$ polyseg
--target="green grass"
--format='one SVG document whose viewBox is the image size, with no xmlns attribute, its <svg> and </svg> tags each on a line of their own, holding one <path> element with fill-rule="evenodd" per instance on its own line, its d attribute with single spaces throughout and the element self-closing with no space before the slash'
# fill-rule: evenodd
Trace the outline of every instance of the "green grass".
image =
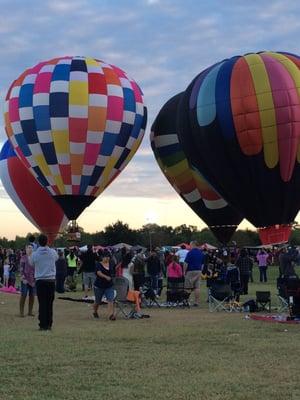
<svg viewBox="0 0 300 400">
<path fill-rule="evenodd" d="M 37 320 L 27 317 L 23 319 L 17 317 L 18 296 L 0 294 L 0 327 L 1 356 L 0 361 L 0 400 L 35 400 L 62 399 L 66 400 L 123 399 L 170 399 L 174 400 L 195 399 L 233 400 L 268 399 L 276 400 L 300 398 L 299 378 L 300 338 L 300 326 L 266 323 L 244 319 L 244 313 L 209 313 L 205 301 L 206 290 L 202 286 L 202 304 L 200 309 L 150 309 L 151 319 L 125 321 L 120 316 L 114 323 L 106 320 L 106 309 L 102 308 L 100 321 L 91 319 L 91 307 L 85 304 L 55 300 L 54 327 L 53 332 L 38 332 Z M 276 301 L 275 278 L 278 270 L 274 267 L 271 272 L 272 277 L 269 284 L 250 283 L 250 297 L 254 297 L 255 290 L 273 290 L 274 307 Z"/>
</svg>

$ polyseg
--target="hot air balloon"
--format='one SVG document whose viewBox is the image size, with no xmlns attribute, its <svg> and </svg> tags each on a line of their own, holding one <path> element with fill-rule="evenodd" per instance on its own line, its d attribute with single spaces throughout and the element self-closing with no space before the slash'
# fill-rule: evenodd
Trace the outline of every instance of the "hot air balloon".
<svg viewBox="0 0 300 400">
<path fill-rule="evenodd" d="M 52 243 L 59 232 L 61 232 L 66 226 L 68 221 L 59 205 L 55 202 L 45 189 L 41 186 L 17 157 L 9 141 L 6 141 L 0 153 L 0 177 L 3 185 L 6 191 L 12 200 L 28 220 L 39 230 L 48 236 L 49 242 Z"/>
<path fill-rule="evenodd" d="M 242 218 L 241 214 L 230 207 L 223 198 L 218 195 L 202 176 L 189 162 L 183 151 L 178 138 L 176 127 L 176 119 L 177 109 L 182 93 L 180 93 L 169 100 L 162 108 L 158 114 L 151 128 L 151 145 L 156 159 L 162 171 L 170 183 L 182 198 L 192 209 L 210 228 L 218 240 L 223 243 L 228 243 L 236 229 Z"/>
<path fill-rule="evenodd" d="M 147 117 L 146 108 L 143 103 L 143 95 L 137 83 L 118 67 L 92 58 L 67 56 L 42 62 L 28 69 L 15 80 L 8 91 L 6 99 L 5 118 L 6 132 L 18 156 L 40 183 L 60 205 L 70 220 L 75 220 L 118 175 L 132 158 L 143 138 Z"/>
<path fill-rule="evenodd" d="M 262 52 L 255 54 L 248 54 L 224 60 L 204 70 L 191 83 L 183 95 L 178 114 L 178 132 L 180 141 L 185 153 L 195 167 L 199 169 L 217 191 L 233 206 L 241 211 L 250 222 L 261 230 L 261 238 L 265 244 L 288 240 L 291 227 L 300 206 L 300 149 L 299 145 L 300 127 L 300 57 L 286 53 Z"/>
</svg>

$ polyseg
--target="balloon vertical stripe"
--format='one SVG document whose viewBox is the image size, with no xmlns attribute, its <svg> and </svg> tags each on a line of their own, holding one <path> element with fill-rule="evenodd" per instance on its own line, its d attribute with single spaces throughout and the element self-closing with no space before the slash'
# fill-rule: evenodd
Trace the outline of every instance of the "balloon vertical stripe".
<svg viewBox="0 0 300 400">
<path fill-rule="evenodd" d="M 232 69 L 238 57 L 233 57 L 230 61 L 221 65 L 217 78 L 215 91 L 216 101 L 215 99 L 216 105 L 218 118 L 220 122 L 221 129 L 223 136 L 229 139 L 234 137 L 236 133 L 233 120 L 231 106 L 231 102 L 230 89 Z"/>
<path fill-rule="evenodd" d="M 261 123 L 255 89 L 249 67 L 245 59 L 241 57 L 238 59 L 233 68 L 231 79 L 230 94 L 231 92 L 231 103 L 233 119 L 237 138 L 242 151 L 247 155 L 251 155 L 256 154 L 262 150 L 262 142 Z M 247 115 L 247 121 L 245 116 L 245 115 Z M 241 99 L 245 99 L 242 102 Z"/>
<path fill-rule="evenodd" d="M 262 59 L 259 55 L 252 54 L 250 55 L 246 55 L 245 58 L 249 66 L 254 84 L 260 114 L 262 133 L 264 156 L 266 164 L 269 168 L 273 168 L 278 162 L 278 155 L 277 132 L 276 117 L 271 87 L 267 71 Z"/>
</svg>

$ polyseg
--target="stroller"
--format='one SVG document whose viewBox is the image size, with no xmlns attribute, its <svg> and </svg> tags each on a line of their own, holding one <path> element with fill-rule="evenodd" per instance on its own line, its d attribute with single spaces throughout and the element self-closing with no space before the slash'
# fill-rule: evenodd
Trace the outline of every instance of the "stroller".
<svg viewBox="0 0 300 400">
<path fill-rule="evenodd" d="M 184 277 L 179 277 L 181 278 L 168 278 L 167 281 L 167 291 L 166 295 L 167 305 L 172 307 L 173 306 L 189 307 L 189 302 L 190 292 L 186 291 L 184 287 Z"/>
</svg>

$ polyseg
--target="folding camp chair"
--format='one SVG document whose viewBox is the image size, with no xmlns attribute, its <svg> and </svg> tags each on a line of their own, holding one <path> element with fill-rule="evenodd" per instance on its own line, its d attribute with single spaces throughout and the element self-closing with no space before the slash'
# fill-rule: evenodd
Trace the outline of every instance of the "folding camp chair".
<svg viewBox="0 0 300 400">
<path fill-rule="evenodd" d="M 222 311 L 231 312 L 231 301 L 233 298 L 232 290 L 230 285 L 221 281 L 215 281 L 210 288 L 209 293 L 208 299 L 209 301 L 209 310 L 210 312 L 217 311 Z"/>
<path fill-rule="evenodd" d="M 288 300 L 286 298 L 282 297 L 279 294 L 277 295 L 279 304 L 278 305 L 278 312 L 282 313 L 287 312 L 288 312 L 289 308 Z"/>
<path fill-rule="evenodd" d="M 146 307 L 150 308 L 154 306 L 160 307 L 161 306 L 159 302 L 157 300 L 156 295 L 151 287 L 150 283 L 149 285 L 149 279 L 148 281 L 146 280 L 144 285 L 140 290 L 142 302 L 142 305 Z"/>
<path fill-rule="evenodd" d="M 291 277 L 286 279 L 286 293 L 288 301 L 288 304 L 290 316 L 289 318 L 293 320 L 294 319 L 300 319 L 300 279 L 297 277 Z"/>
<path fill-rule="evenodd" d="M 182 307 L 189 307 L 189 304 L 190 290 L 185 289 L 184 284 L 184 277 L 180 277 L 182 278 L 168 278 L 167 281 L 167 290 L 166 295 L 167 305 L 173 307 L 181 306 Z"/>
<path fill-rule="evenodd" d="M 115 298 L 114 302 L 117 308 L 117 313 L 121 312 L 123 316 L 127 319 L 134 317 L 135 311 L 135 303 L 132 302 L 127 300 L 127 296 L 129 288 L 129 280 L 123 277 L 115 277 L 113 280 L 113 287 L 116 292 Z M 125 310 L 128 305 L 130 309 L 129 312 Z"/>
<path fill-rule="evenodd" d="M 256 291 L 256 302 L 258 309 L 258 311 L 266 311 L 271 312 L 271 295 L 270 291 Z"/>
</svg>

